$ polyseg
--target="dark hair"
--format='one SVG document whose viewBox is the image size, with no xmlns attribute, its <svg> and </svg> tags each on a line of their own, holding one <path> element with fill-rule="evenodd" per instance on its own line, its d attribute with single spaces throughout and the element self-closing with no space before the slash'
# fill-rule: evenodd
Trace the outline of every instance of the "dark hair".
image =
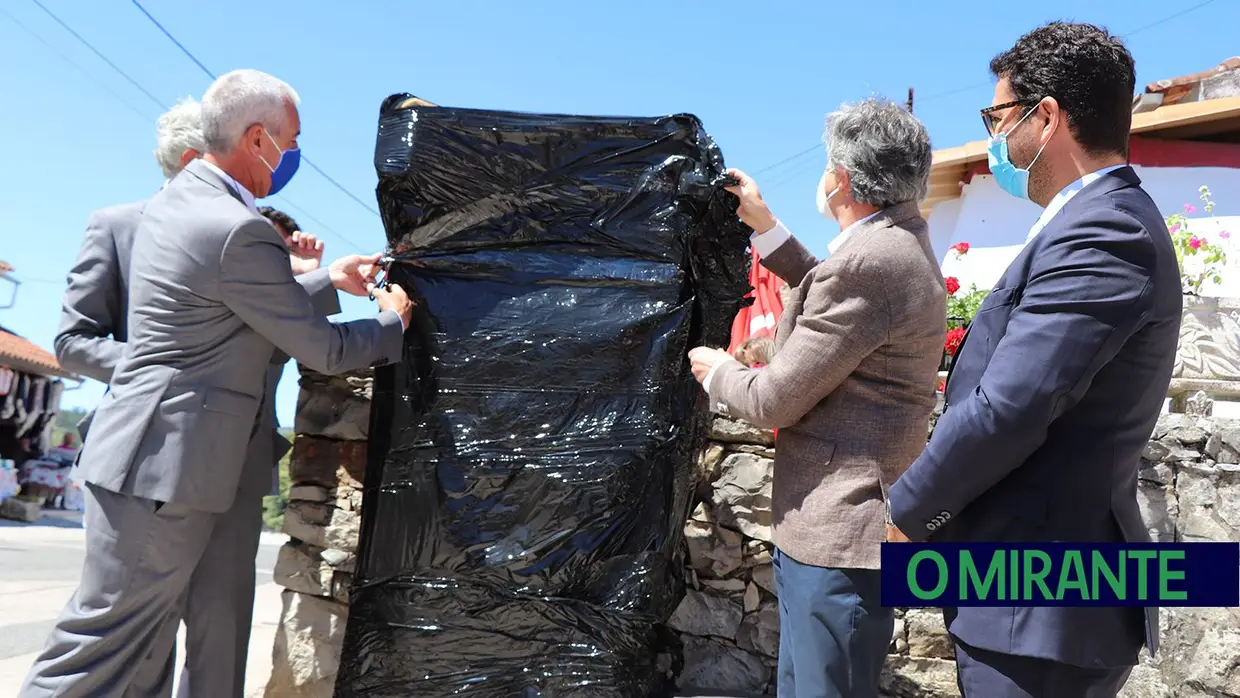
<svg viewBox="0 0 1240 698">
<path fill-rule="evenodd" d="M 1016 100 L 1036 101 L 1053 96 L 1066 115 L 1068 125 L 1077 142 L 1087 151 L 1094 154 L 1113 152 L 1127 155 L 1135 77 L 1134 59 L 1120 39 L 1102 28 L 1089 24 L 1056 21 L 1036 29 L 1021 37 L 1012 48 L 996 56 L 990 63 L 990 71 L 997 79 L 1007 78 Z"/>
<path fill-rule="evenodd" d="M 274 225 L 289 235 L 300 231 L 300 227 L 292 217 L 283 212 L 268 206 L 258 208 L 259 213 L 265 217 Z"/>
</svg>

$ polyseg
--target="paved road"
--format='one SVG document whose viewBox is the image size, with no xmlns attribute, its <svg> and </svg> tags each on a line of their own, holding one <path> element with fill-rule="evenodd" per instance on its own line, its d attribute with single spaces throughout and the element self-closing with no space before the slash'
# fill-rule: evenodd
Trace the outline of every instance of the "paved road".
<svg viewBox="0 0 1240 698">
<path fill-rule="evenodd" d="M 61 512 L 48 512 L 39 523 L 31 524 L 0 520 L 0 696 L 15 696 L 27 670 L 42 647 L 61 609 L 77 584 L 84 556 L 84 536 L 79 515 Z M 260 696 L 270 671 L 272 643 L 281 608 L 280 589 L 272 581 L 272 572 L 283 535 L 265 534 L 255 562 L 258 569 L 254 623 L 246 681 L 246 696 Z"/>
</svg>

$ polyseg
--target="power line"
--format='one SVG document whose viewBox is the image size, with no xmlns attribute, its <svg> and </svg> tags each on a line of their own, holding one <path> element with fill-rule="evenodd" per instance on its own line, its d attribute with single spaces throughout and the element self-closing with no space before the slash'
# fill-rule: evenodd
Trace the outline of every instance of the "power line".
<svg viewBox="0 0 1240 698">
<path fill-rule="evenodd" d="M 100 80 L 90 72 L 65 55 L 2 7 L 0 7 L 0 14 L 25 32 L 62 60 L 83 74 L 144 120 L 149 119 L 150 117 Z"/>
<path fill-rule="evenodd" d="M 1121 35 L 1120 38 L 1129 38 L 1141 32 L 1154 28 L 1211 4 L 1218 0 L 1206 0 Z M 922 103 L 990 86 L 990 81 L 957 88 L 919 98 L 917 103 Z M 754 173 L 759 174 L 776 168 L 801 157 L 818 149 L 820 145 L 816 144 L 811 147 L 790 156 Z"/>
<path fill-rule="evenodd" d="M 1171 15 L 1152 23 L 1131 31 L 1121 37 L 1128 38 L 1136 34 L 1158 26 L 1168 21 L 1172 20 L 1201 8 L 1216 1 L 1214 0 L 1206 0 L 1198 4 Z"/>
<path fill-rule="evenodd" d="M 164 112 L 169 107 L 141 85 L 141 84 L 122 69 L 38 0 L 30 0 L 111 68 L 144 94 Z M 287 197 L 280 194 L 278 198 L 290 207 L 298 211 L 307 219 L 313 222 L 326 232 L 330 233 L 357 251 L 362 252 L 361 247 L 348 238 L 328 226 Z M 144 121 L 149 118 L 104 85 L 96 78 L 87 73 L 89 77 L 144 119 Z M 28 32 L 33 33 L 5 11 L 6 16 Z M 45 41 L 39 39 L 53 52 L 69 61 Z"/>
<path fill-rule="evenodd" d="M 30 0 L 63 28 L 71 34 L 103 61 L 163 110 L 168 109 L 162 102 L 133 78 L 120 68 L 51 11 L 38 0 Z"/>
<path fill-rule="evenodd" d="M 178 48 L 196 65 L 213 80 L 218 77 L 210 70 L 185 46 L 148 11 L 143 6 L 139 0 L 131 0 L 134 5 Z M 380 216 L 379 212 L 371 205 L 367 203 L 347 189 L 307 157 L 303 156 L 302 160 L 337 189 L 365 209 L 376 216 Z"/>
</svg>

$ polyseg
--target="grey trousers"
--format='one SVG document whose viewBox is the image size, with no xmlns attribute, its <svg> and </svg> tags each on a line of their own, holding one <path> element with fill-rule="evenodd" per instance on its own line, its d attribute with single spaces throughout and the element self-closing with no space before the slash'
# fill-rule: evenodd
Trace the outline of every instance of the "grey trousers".
<svg viewBox="0 0 1240 698">
<path fill-rule="evenodd" d="M 172 624 L 174 638 L 167 654 L 148 656 L 133 683 L 135 694 L 152 698 L 169 698 L 172 694 L 173 676 L 177 666 L 175 651 L 175 630 L 183 619 L 186 629 L 186 655 L 177 694 L 178 698 L 242 698 L 252 619 L 256 581 L 255 562 L 262 531 L 262 495 L 239 494 L 230 511 L 216 517 L 210 540 L 191 578 L 189 588 Z"/>
<path fill-rule="evenodd" d="M 35 662 L 19 693 L 19 698 L 150 698 L 133 685 L 147 657 L 174 652 L 177 610 L 182 603 L 194 572 L 208 545 L 217 516 L 177 504 L 165 504 L 86 485 L 86 555 L 80 584 L 63 610 L 43 650 Z"/>
<path fill-rule="evenodd" d="M 186 644 L 186 661 L 178 691 L 178 698 L 243 698 L 246 666 L 252 621 L 256 581 L 255 563 L 262 530 L 262 497 L 239 495 L 231 510 L 218 518 L 207 549 L 192 578 L 185 606 Z"/>
</svg>

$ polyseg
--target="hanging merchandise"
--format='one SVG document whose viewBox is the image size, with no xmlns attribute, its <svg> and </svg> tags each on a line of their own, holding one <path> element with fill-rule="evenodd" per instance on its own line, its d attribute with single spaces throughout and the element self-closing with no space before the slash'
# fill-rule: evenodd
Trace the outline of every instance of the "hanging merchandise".
<svg viewBox="0 0 1240 698">
<path fill-rule="evenodd" d="M 706 438 L 709 420 L 705 397 L 690 372 L 686 354 L 694 345 L 728 346 L 732 321 L 749 289 L 748 229 L 736 219 L 737 199 L 723 190 L 724 159 L 696 116 L 645 118 L 554 116 L 420 106 L 408 95 L 396 95 L 382 105 L 376 151 L 378 197 L 393 260 L 387 277 L 416 300 L 402 363 L 376 370 L 359 556 L 336 696 L 393 696 L 641 698 L 668 694 L 679 666 L 680 649 L 664 623 L 683 596 L 683 528 L 691 499 L 692 465 Z"/>
</svg>

